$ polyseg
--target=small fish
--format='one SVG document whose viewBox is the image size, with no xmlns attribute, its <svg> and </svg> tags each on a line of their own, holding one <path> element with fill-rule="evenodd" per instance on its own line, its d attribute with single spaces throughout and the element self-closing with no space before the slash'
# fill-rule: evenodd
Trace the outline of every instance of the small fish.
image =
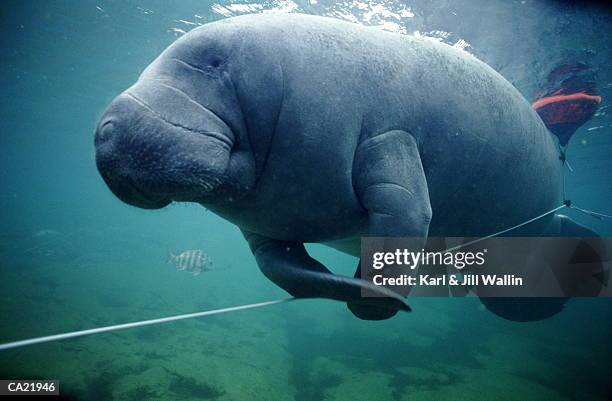
<svg viewBox="0 0 612 401">
<path fill-rule="evenodd" d="M 168 262 L 174 265 L 178 271 L 189 271 L 195 276 L 199 275 L 203 271 L 209 271 L 213 269 L 213 263 L 209 256 L 201 250 L 187 250 L 177 254 L 170 253 Z"/>
<path fill-rule="evenodd" d="M 62 234 L 58 231 L 51 229 L 42 229 L 33 234 L 34 239 L 35 238 L 39 238 L 56 237 L 61 235 Z"/>
</svg>

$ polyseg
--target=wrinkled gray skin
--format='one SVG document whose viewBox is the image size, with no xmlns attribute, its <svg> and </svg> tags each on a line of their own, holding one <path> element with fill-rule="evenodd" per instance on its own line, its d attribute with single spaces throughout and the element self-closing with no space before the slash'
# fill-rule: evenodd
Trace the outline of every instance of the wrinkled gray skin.
<svg viewBox="0 0 612 401">
<path fill-rule="evenodd" d="M 161 208 L 174 201 L 198 202 L 241 228 L 264 275 L 296 297 L 327 297 L 347 302 L 354 314 L 365 319 L 384 319 L 409 308 L 403 296 L 353 278 L 336 276 L 306 253 L 303 243 L 319 241 L 358 256 L 360 236 L 481 236 L 515 225 L 561 204 L 560 162 L 556 145 L 543 123 L 520 93 L 499 74 L 467 53 L 434 41 L 390 33 L 328 18 L 298 15 L 252 15 L 223 20 L 195 29 L 172 44 L 142 74 L 137 82 L 113 101 L 100 120 L 95 137 L 97 167 L 109 187 L 123 201 L 142 208 Z M 559 232 L 560 221 L 551 216 L 529 226 L 523 233 Z M 361 298 L 360 289 L 369 288 L 384 298 Z"/>
</svg>

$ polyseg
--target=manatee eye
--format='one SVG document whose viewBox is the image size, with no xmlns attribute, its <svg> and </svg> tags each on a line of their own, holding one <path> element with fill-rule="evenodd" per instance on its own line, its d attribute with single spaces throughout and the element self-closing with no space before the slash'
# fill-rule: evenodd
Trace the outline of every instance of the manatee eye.
<svg viewBox="0 0 612 401">
<path fill-rule="evenodd" d="M 210 65 L 212 66 L 210 67 L 216 68 L 220 66 L 221 62 L 221 60 L 217 58 L 216 58 L 212 60 Z"/>
</svg>

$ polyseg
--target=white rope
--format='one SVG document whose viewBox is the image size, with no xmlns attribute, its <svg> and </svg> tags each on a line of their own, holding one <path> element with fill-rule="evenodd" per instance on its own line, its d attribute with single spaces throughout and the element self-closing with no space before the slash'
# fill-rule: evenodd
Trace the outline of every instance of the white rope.
<svg viewBox="0 0 612 401">
<path fill-rule="evenodd" d="M 207 311 L 179 315 L 149 320 L 121 324 L 65 333 L 54 335 L 33 338 L 24 340 L 0 344 L 0 351 L 42 343 L 89 335 L 151 325 L 174 321 L 227 313 L 243 310 L 252 309 L 289 302 L 298 298 L 286 298 L 277 300 L 231 307 Z"/>
<path fill-rule="evenodd" d="M 172 316 L 161 318 L 107 326 L 40 337 L 0 344 L 0 351 L 4 350 L 17 348 L 31 345 L 101 333 L 158 324 L 175 321 L 200 317 L 229 313 L 242 310 L 253 309 L 278 304 L 285 303 L 296 300 L 298 298 L 286 298 L 277 300 L 225 308 L 207 311 Z M 524 226 L 556 212 L 561 209 L 567 207 L 571 208 L 598 218 L 601 217 L 612 218 L 611 215 L 595 212 L 584 209 L 571 205 L 570 201 L 552 209 L 533 218 L 511 227 L 448 249 L 444 252 L 453 251 L 501 235 Z"/>
<path fill-rule="evenodd" d="M 593 211 L 570 205 L 570 209 L 574 209 L 584 213 L 596 218 L 600 220 L 602 220 L 602 218 L 608 218 L 612 219 L 612 215 L 602 213 Z"/>
<path fill-rule="evenodd" d="M 542 218 L 554 213 L 559 210 L 568 206 L 565 203 L 540 215 L 516 225 L 511 227 L 489 235 L 475 239 L 466 243 L 455 246 L 444 251 L 445 252 L 453 251 L 461 248 L 466 247 L 485 240 L 502 235 L 510 231 L 517 229 Z"/>
</svg>

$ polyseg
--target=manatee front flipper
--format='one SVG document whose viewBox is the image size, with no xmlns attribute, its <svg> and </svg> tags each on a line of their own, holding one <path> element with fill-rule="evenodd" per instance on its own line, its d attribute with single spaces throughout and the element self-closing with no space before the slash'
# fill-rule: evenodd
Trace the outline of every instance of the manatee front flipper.
<svg viewBox="0 0 612 401">
<path fill-rule="evenodd" d="M 259 267 L 266 277 L 297 298 L 328 298 L 345 302 L 370 304 L 389 309 L 409 311 L 411 310 L 404 298 L 393 292 L 359 279 L 335 275 L 323 265 L 309 256 L 303 244 L 294 242 L 276 240 L 242 230 Z M 362 289 L 374 293 L 379 297 L 365 299 L 360 297 Z"/>
<path fill-rule="evenodd" d="M 427 184 L 416 141 L 413 136 L 404 131 L 393 130 L 363 140 L 357 149 L 353 166 L 353 185 L 362 205 L 368 212 L 368 226 L 367 237 L 415 237 L 415 249 L 420 249 L 425 244 L 432 215 Z M 348 307 L 358 318 L 370 320 L 381 320 L 391 317 L 397 312 L 391 309 L 349 302 Z M 397 291 L 403 298 L 410 292 L 410 287 L 402 286 Z M 394 275 L 406 274 L 397 265 L 394 269 Z M 355 274 L 356 279 L 361 277 L 361 269 L 359 265 Z"/>
</svg>

